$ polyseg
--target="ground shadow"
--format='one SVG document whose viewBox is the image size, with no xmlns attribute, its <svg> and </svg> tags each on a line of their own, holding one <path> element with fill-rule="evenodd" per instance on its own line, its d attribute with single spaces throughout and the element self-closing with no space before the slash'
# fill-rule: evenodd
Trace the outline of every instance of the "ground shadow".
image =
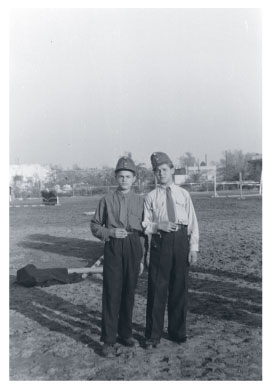
<svg viewBox="0 0 270 389">
<path fill-rule="evenodd" d="M 43 289 L 39 288 L 26 288 L 16 284 L 16 276 L 10 276 L 10 308 L 37 322 L 52 331 L 56 331 L 70 337 L 87 345 L 93 349 L 96 354 L 100 355 L 101 348 L 100 343 L 85 334 L 84 331 L 90 330 L 92 334 L 96 334 L 100 335 L 101 319 L 101 312 L 96 310 L 91 310 L 83 305 L 75 305 L 55 295 L 48 293 Z M 193 278 L 191 273 L 189 281 L 190 286 L 189 297 L 188 311 L 194 314 L 199 315 L 208 316 L 221 321 L 225 320 L 229 322 L 231 321 L 251 327 L 261 327 L 262 323 L 261 312 L 261 291 L 250 287 L 240 287 L 234 282 L 222 281 L 222 271 L 220 281 L 204 280 Z M 136 294 L 144 296 L 146 305 L 147 289 L 147 271 L 139 279 Z M 134 322 L 134 337 L 141 343 L 143 342 L 144 326 Z M 102 279 L 91 276 L 91 283 L 102 285 Z M 237 273 L 233 273 L 233 279 L 234 281 Z M 229 277 L 228 271 L 225 277 Z M 215 275 L 219 275 L 218 271 Z"/>
<path fill-rule="evenodd" d="M 90 310 L 86 307 L 82 305 L 75 305 L 57 296 L 47 293 L 44 289 L 36 288 L 26 288 L 17 284 L 15 276 L 10 276 L 10 309 L 14 310 L 31 319 L 37 322 L 51 331 L 55 331 L 70 337 L 87 345 L 94 350 L 96 354 L 100 355 L 101 349 L 100 343 L 85 334 L 84 331 L 89 330 L 94 334 L 101 334 L 99 329 L 101 325 L 100 312 L 95 310 Z"/>
<path fill-rule="evenodd" d="M 193 278 L 191 272 L 189 279 L 189 294 L 188 311 L 194 314 L 208 316 L 222 321 L 223 320 L 232 321 L 252 327 L 262 327 L 262 319 L 261 315 L 262 311 L 262 295 L 261 291 L 250 287 L 238 287 L 235 282 L 222 281 L 222 271 L 220 281 L 204 280 Z M 144 273 L 142 277 L 139 280 L 136 293 L 146 298 L 147 296 L 147 273 Z M 235 275 L 238 273 L 233 273 L 235 281 Z M 225 277 L 228 277 L 228 271 Z"/>
<path fill-rule="evenodd" d="M 29 288 L 24 287 L 17 284 L 15 276 L 10 276 L 10 309 L 18 312 L 52 331 L 58 332 L 84 344 L 91 348 L 96 354 L 101 355 L 101 344 L 91 337 L 85 334 L 85 331 L 91 331 L 91 334 L 100 336 L 101 320 L 101 311 L 90 309 L 83 305 L 75 305 L 55 295 L 48 293 L 42 288 L 33 287 Z M 134 323 L 134 330 L 143 334 L 144 328 L 138 324 Z M 135 337 L 142 343 L 143 336 L 136 332 Z M 99 284 L 103 281 L 93 277 L 92 281 Z"/>
<path fill-rule="evenodd" d="M 239 287 L 233 282 L 223 281 L 221 276 L 220 281 L 204 280 L 193 278 L 191 272 L 189 279 L 189 292 L 188 311 L 194 314 L 208 316 L 218 320 L 223 320 L 235 322 L 252 327 L 259 328 L 262 326 L 262 295 L 261 291 L 250 287 Z M 139 279 L 136 290 L 136 294 L 141 296 L 147 299 L 147 281 L 148 275 L 145 271 Z M 139 325 L 135 323 L 133 325 L 135 331 L 141 332 L 145 330 Z M 91 278 L 93 283 L 103 284 L 101 280 L 92 276 Z M 138 334 L 133 334 L 140 342 L 143 338 Z M 234 277 L 238 273 L 233 273 Z"/>
<path fill-rule="evenodd" d="M 101 242 L 95 242 L 93 241 L 75 238 L 53 236 L 48 234 L 33 234 L 27 236 L 27 240 L 23 241 L 18 244 L 21 247 L 29 249 L 41 250 L 41 251 L 54 253 L 66 256 L 76 257 L 86 259 L 88 260 L 90 258 L 94 260 L 98 259 L 103 253 L 104 244 Z"/>
<path fill-rule="evenodd" d="M 190 272 L 193 273 L 211 274 L 214 275 L 221 277 L 227 277 L 233 280 L 241 280 L 249 282 L 257 283 L 261 285 L 262 279 L 259 277 L 255 275 L 251 274 L 245 274 L 234 272 L 227 271 L 223 270 L 215 269 L 204 268 L 196 266 L 192 266 L 190 269 Z"/>
</svg>

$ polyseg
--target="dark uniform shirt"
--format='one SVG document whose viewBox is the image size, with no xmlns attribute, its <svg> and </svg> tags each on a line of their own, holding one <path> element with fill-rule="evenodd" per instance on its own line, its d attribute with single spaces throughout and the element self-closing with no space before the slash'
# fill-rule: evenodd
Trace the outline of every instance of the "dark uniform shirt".
<svg viewBox="0 0 270 389">
<path fill-rule="evenodd" d="M 94 236 L 104 241 L 109 240 L 109 230 L 112 228 L 124 228 L 128 231 L 136 230 L 142 232 L 143 201 L 143 197 L 131 191 L 124 195 L 121 191 L 117 190 L 103 197 L 100 201 L 94 216 L 91 222 L 91 230 Z"/>
</svg>

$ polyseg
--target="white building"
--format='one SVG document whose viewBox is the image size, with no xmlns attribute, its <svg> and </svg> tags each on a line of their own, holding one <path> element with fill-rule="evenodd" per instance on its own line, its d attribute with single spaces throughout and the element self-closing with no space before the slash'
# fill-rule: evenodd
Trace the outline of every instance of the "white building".
<svg viewBox="0 0 270 389">
<path fill-rule="evenodd" d="M 198 166 L 188 167 L 187 170 L 188 176 L 191 177 L 196 174 L 200 174 L 201 179 L 203 180 L 212 181 L 214 176 L 216 175 L 216 166 L 212 166 L 206 165 L 204 166 Z"/>
<path fill-rule="evenodd" d="M 27 179 L 32 178 L 34 182 L 35 181 L 46 182 L 46 180 L 48 176 L 51 172 L 51 170 L 49 166 L 44 166 L 37 164 L 23 164 L 17 165 L 13 164 L 15 165 L 10 165 L 10 183 L 12 183 L 15 176 L 22 176 L 22 182 L 27 181 Z"/>
<path fill-rule="evenodd" d="M 212 166 L 207 165 L 203 166 L 195 166 L 183 168 L 176 168 L 175 171 L 175 184 L 179 185 L 184 184 L 187 180 L 187 179 L 191 180 L 194 175 L 200 174 L 200 181 L 213 181 L 214 177 L 216 174 L 216 166 Z"/>
</svg>

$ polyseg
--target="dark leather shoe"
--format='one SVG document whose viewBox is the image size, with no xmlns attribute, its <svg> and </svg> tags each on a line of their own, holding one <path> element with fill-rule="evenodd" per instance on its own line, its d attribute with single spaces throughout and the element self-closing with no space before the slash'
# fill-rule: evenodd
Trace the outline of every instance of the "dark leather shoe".
<svg viewBox="0 0 270 389">
<path fill-rule="evenodd" d="M 114 344 L 112 343 L 104 343 L 102 347 L 101 354 L 104 358 L 105 357 L 111 358 L 115 356 L 115 351 Z"/>
<path fill-rule="evenodd" d="M 169 336 L 169 338 L 170 340 L 179 344 L 183 343 L 187 341 L 187 336 L 181 337 L 180 338 L 178 337 Z"/>
<path fill-rule="evenodd" d="M 119 338 L 119 342 L 123 345 L 127 347 L 134 347 L 135 345 L 135 340 L 131 337 L 127 338 Z"/>
<path fill-rule="evenodd" d="M 146 349 L 150 349 L 157 348 L 160 342 L 160 340 L 158 339 L 147 339 L 145 342 L 145 347 Z"/>
</svg>

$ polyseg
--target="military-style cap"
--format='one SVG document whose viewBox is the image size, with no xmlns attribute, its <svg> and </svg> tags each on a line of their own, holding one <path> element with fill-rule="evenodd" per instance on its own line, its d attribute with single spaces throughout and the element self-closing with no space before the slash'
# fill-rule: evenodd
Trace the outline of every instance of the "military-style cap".
<svg viewBox="0 0 270 389">
<path fill-rule="evenodd" d="M 121 170 L 127 170 L 132 171 L 135 175 L 136 173 L 136 167 L 134 162 L 131 158 L 127 157 L 121 157 L 118 161 L 115 169 L 115 173 Z"/>
<path fill-rule="evenodd" d="M 166 153 L 160 152 L 154 152 L 151 156 L 151 163 L 154 171 L 155 170 L 156 170 L 158 166 L 165 163 L 172 167 L 173 167 L 173 164 L 171 160 Z"/>
</svg>

